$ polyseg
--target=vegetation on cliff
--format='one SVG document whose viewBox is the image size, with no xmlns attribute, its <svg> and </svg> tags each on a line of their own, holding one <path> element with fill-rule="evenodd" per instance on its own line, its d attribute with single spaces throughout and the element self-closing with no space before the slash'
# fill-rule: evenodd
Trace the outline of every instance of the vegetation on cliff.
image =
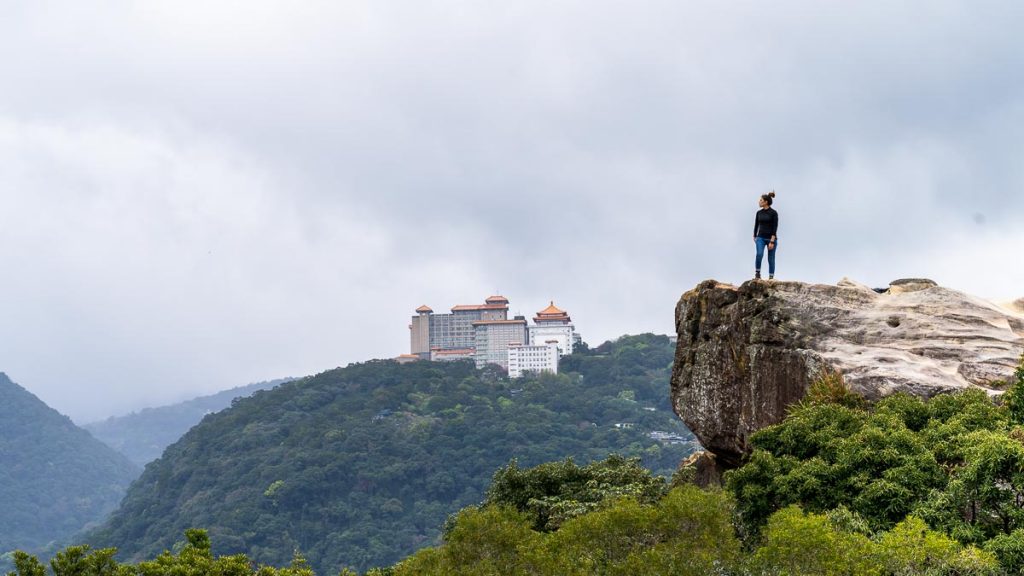
<svg viewBox="0 0 1024 576">
<path fill-rule="evenodd" d="M 667 386 L 674 348 L 666 336 L 631 336 L 563 358 L 561 372 L 510 380 L 500 370 L 478 370 L 467 362 L 398 364 L 391 361 L 374 361 L 333 370 L 236 400 L 229 409 L 207 416 L 147 468 L 106 524 L 80 541 L 100 547 L 117 546 L 121 558 L 137 562 L 171 548 L 187 528 L 207 528 L 216 554 L 247 554 L 258 563 L 286 565 L 298 549 L 319 574 L 335 574 L 343 565 L 361 570 L 391 563 L 423 546 L 436 543 L 446 518 L 463 507 L 481 502 L 494 470 L 514 460 L 523 467 L 571 457 L 581 463 L 604 459 L 611 451 L 641 458 L 644 466 L 668 475 L 694 447 L 649 432 L 658 431 L 690 437 L 669 406 Z"/>
<path fill-rule="evenodd" d="M 130 481 L 137 476 L 138 470 L 132 463 L 72 423 L 70 419 L 50 407 L 0 372 L 0 540 L 0 555 L 16 548 L 38 550 L 56 540 L 67 538 L 88 524 L 98 522 L 119 503 Z"/>
<path fill-rule="evenodd" d="M 911 517 L 965 545 L 974 545 L 996 556 L 1003 568 L 1012 573 L 1024 572 L 1024 362 L 999 406 L 981 390 L 971 389 L 926 400 L 899 393 L 865 408 L 858 397 L 843 392 L 841 382 L 829 378 L 818 383 L 807 400 L 792 408 L 784 422 L 761 430 L 752 437 L 753 451 L 745 465 L 727 475 L 727 486 L 736 498 L 744 529 L 756 534 L 777 510 L 795 504 L 814 514 L 841 511 L 867 535 L 890 530 Z"/>
</svg>

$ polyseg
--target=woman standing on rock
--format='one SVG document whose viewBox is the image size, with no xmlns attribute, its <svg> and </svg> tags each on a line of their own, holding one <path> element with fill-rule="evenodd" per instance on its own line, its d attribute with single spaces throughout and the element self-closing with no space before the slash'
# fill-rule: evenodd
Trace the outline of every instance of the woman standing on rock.
<svg viewBox="0 0 1024 576">
<path fill-rule="evenodd" d="M 776 193 L 772 191 L 761 196 L 759 202 L 760 211 L 756 212 L 753 238 L 756 246 L 755 273 L 755 278 L 761 279 L 761 266 L 766 246 L 768 251 L 769 279 L 773 279 L 775 270 L 775 252 L 777 244 L 778 213 L 771 206 Z"/>
</svg>

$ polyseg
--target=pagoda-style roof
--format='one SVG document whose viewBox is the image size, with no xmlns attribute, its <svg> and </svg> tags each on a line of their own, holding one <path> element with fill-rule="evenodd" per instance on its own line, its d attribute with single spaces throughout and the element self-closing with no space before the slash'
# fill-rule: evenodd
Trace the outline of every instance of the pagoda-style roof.
<svg viewBox="0 0 1024 576">
<path fill-rule="evenodd" d="M 494 295 L 489 297 L 484 301 L 488 304 L 508 304 L 509 300 L 503 296 L 499 295 Z"/>
<path fill-rule="evenodd" d="M 554 305 L 553 301 L 551 301 L 550 305 L 546 308 L 538 313 L 538 315 L 560 315 L 567 313 Z"/>
<path fill-rule="evenodd" d="M 567 323 L 572 321 L 567 312 L 555 306 L 552 300 L 550 305 L 543 310 L 539 311 L 534 319 L 534 321 L 538 323 L 543 322 L 558 322 Z"/>
<path fill-rule="evenodd" d="M 414 310 L 418 313 L 433 313 L 433 311 L 429 306 L 423 305 Z"/>
</svg>

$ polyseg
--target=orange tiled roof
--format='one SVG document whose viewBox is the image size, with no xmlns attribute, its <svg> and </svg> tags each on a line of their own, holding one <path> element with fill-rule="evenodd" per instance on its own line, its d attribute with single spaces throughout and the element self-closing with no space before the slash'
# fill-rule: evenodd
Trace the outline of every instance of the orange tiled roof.
<svg viewBox="0 0 1024 576">
<path fill-rule="evenodd" d="M 499 295 L 494 295 L 487 298 L 485 302 L 489 304 L 497 302 L 501 302 L 506 304 L 510 301 L 506 297 Z"/>
<path fill-rule="evenodd" d="M 433 312 L 433 311 L 429 306 L 423 305 L 419 307 L 415 310 L 415 311 L 419 313 L 424 312 Z"/>
<path fill-rule="evenodd" d="M 549 306 L 543 310 L 538 312 L 538 316 L 549 315 L 563 315 L 567 313 L 564 310 L 557 308 L 554 304 L 552 300 Z"/>
</svg>

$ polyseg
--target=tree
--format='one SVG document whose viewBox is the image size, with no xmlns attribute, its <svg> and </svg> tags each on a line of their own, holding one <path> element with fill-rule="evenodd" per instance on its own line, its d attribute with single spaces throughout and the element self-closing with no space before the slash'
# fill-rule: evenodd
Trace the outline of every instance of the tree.
<svg viewBox="0 0 1024 576">
<path fill-rule="evenodd" d="M 763 533 L 764 543 L 756 551 L 751 560 L 751 572 L 772 575 L 801 574 L 867 576 L 881 573 L 872 559 L 872 542 L 862 534 L 844 532 L 834 528 L 827 517 L 821 514 L 806 514 L 797 506 L 791 505 L 770 516 Z"/>
<path fill-rule="evenodd" d="M 7 572 L 7 576 L 45 576 L 45 568 L 36 557 L 29 554 L 23 551 L 19 550 L 13 553 L 14 560 L 15 572 Z"/>
<path fill-rule="evenodd" d="M 910 516 L 879 538 L 875 555 L 885 574 L 904 575 L 908 576 L 920 574 L 991 575 L 999 573 L 999 566 L 997 560 L 991 553 L 980 550 L 972 546 L 964 547 L 944 534 L 929 529 L 926 523 L 919 518 Z"/>
<path fill-rule="evenodd" d="M 599 508 L 603 503 L 613 498 L 632 496 L 646 502 L 656 501 L 665 492 L 665 478 L 652 476 L 650 472 L 640 466 L 638 458 L 628 459 L 611 454 L 607 459 L 580 467 L 571 460 L 542 464 L 527 470 L 520 469 L 514 460 L 494 474 L 486 499 L 487 504 L 509 505 L 520 511 L 531 513 L 534 528 L 540 530 L 554 530 L 566 520 Z"/>
</svg>

